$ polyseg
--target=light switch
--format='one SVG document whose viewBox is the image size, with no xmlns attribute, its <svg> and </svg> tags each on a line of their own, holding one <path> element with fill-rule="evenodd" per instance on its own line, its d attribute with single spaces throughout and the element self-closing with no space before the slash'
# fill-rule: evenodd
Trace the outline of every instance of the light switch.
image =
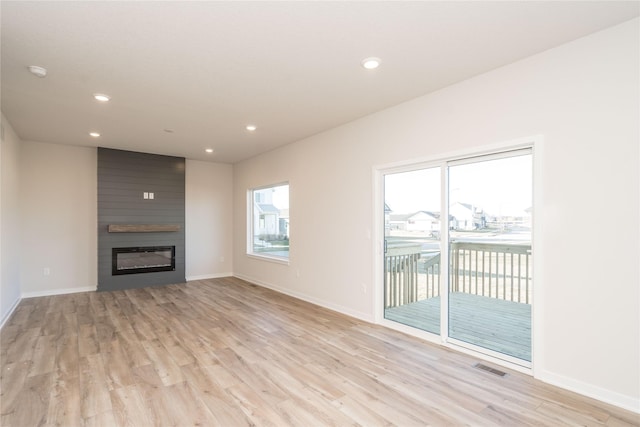
<svg viewBox="0 0 640 427">
<path fill-rule="evenodd" d="M 154 199 L 154 194 L 155 193 L 151 192 L 149 194 L 149 199 Z"/>
<path fill-rule="evenodd" d="M 149 199 L 149 194 L 148 192 L 144 192 L 143 194 L 143 198 L 145 199 Z"/>
</svg>

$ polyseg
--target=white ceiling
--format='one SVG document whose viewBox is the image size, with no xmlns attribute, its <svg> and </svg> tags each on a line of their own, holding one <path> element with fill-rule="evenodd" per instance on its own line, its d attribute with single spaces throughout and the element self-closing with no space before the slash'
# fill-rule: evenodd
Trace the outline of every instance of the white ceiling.
<svg viewBox="0 0 640 427">
<path fill-rule="evenodd" d="M 640 2 L 587 1 L 515 2 L 269 2 L 22 2 L 2 1 L 0 5 L 1 23 L 1 109 L 22 140 L 105 147 L 232 163 L 295 141 L 638 16 Z M 370 72 L 359 65 L 367 56 L 380 56 L 383 65 Z M 48 68 L 48 77 L 39 79 L 27 71 L 29 64 Z M 113 99 L 105 105 L 95 102 L 92 93 L 108 93 Z M 244 129 L 249 122 L 259 126 L 253 134 Z M 88 131 L 100 131 L 101 138 L 90 138 Z M 213 155 L 203 152 L 208 147 L 216 149 Z"/>
</svg>

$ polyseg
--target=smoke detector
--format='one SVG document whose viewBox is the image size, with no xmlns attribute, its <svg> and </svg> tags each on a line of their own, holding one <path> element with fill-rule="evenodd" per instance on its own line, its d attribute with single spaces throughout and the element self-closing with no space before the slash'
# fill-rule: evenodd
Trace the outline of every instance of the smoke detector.
<svg viewBox="0 0 640 427">
<path fill-rule="evenodd" d="M 46 77 L 47 73 L 47 69 L 43 67 L 32 65 L 28 66 L 28 70 L 34 75 L 40 78 L 42 78 Z"/>
</svg>

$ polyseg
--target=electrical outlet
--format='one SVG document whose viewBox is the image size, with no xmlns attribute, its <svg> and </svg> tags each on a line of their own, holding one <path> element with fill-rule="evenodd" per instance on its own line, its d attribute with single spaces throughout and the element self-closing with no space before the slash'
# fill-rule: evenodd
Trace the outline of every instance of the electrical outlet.
<svg viewBox="0 0 640 427">
<path fill-rule="evenodd" d="M 50 268 L 47 267 L 43 269 L 43 275 L 45 276 L 49 276 L 50 274 Z"/>
<path fill-rule="evenodd" d="M 225 257 L 223 256 L 222 255 L 219 259 L 219 260 L 221 263 L 225 261 Z"/>
</svg>

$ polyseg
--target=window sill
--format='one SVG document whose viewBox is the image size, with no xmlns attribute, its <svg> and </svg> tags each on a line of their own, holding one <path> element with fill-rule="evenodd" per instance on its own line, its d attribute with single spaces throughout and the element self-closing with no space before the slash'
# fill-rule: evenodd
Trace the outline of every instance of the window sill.
<svg viewBox="0 0 640 427">
<path fill-rule="evenodd" d="M 279 257 L 275 256 L 271 256 L 253 253 L 247 253 L 248 257 L 256 259 L 275 263 L 285 265 L 290 265 L 290 262 L 288 258 Z"/>
</svg>

